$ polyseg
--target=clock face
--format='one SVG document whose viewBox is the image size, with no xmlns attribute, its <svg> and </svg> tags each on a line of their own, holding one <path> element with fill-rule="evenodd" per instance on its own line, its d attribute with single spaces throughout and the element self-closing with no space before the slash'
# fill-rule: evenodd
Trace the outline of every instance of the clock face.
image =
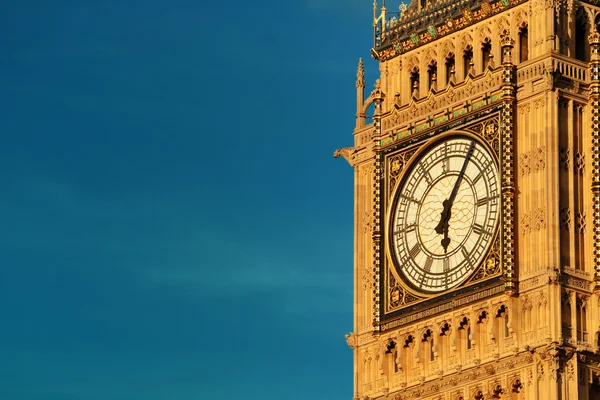
<svg viewBox="0 0 600 400">
<path fill-rule="evenodd" d="M 396 194 L 392 208 L 390 224 L 390 236 L 392 253 L 399 272 L 407 283 L 417 290 L 428 293 L 436 293 L 450 289 L 465 281 L 482 261 L 492 242 L 499 218 L 499 196 L 498 171 L 493 157 L 482 144 L 471 138 L 454 136 L 437 142 L 415 160 L 405 175 Z"/>
</svg>

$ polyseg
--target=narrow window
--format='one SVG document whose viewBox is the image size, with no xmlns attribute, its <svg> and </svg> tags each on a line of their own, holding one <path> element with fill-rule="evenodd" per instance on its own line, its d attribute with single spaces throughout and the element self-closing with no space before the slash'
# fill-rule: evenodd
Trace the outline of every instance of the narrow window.
<svg viewBox="0 0 600 400">
<path fill-rule="evenodd" d="M 561 304 L 562 334 L 564 338 L 568 339 L 572 337 L 571 309 L 571 304 L 568 295 L 563 295 Z"/>
<path fill-rule="evenodd" d="M 470 325 L 468 326 L 467 327 L 467 348 L 469 351 L 472 347 L 471 333 L 471 329 Z"/>
<path fill-rule="evenodd" d="M 446 59 L 445 65 L 446 79 L 446 83 L 447 85 L 450 81 L 455 72 L 455 58 L 454 54 L 450 53 Z"/>
<path fill-rule="evenodd" d="M 428 69 L 428 84 L 429 90 L 437 90 L 437 63 L 434 61 L 432 61 L 429 66 Z"/>
<path fill-rule="evenodd" d="M 396 343 L 394 341 L 390 341 L 390 342 L 387 346 L 386 352 L 385 352 L 389 360 L 388 364 L 392 363 L 391 364 L 391 369 L 394 373 L 398 373 L 398 365 L 396 361 L 397 355 Z"/>
<path fill-rule="evenodd" d="M 577 299 L 577 337 L 578 341 L 583 342 L 588 342 L 587 324 L 586 307 L 585 302 L 581 299 Z"/>
<path fill-rule="evenodd" d="M 471 65 L 473 58 L 473 51 L 471 47 L 472 46 L 468 46 L 466 50 L 464 51 L 463 56 L 463 76 L 466 80 L 467 75 L 468 76 Z"/>
<path fill-rule="evenodd" d="M 523 62 L 528 60 L 528 30 L 527 26 L 520 28 L 519 34 L 519 38 L 520 58 L 520 62 Z"/>
<path fill-rule="evenodd" d="M 487 37 L 482 45 L 482 71 L 486 71 L 485 70 L 488 66 L 490 61 L 491 49 L 491 42 Z"/>
<path fill-rule="evenodd" d="M 434 348 L 434 340 L 432 336 L 430 339 L 430 361 L 434 361 L 435 357 Z"/>
<path fill-rule="evenodd" d="M 585 25 L 582 20 L 577 20 L 575 32 L 575 58 L 582 61 L 586 61 L 586 30 Z"/>
<path fill-rule="evenodd" d="M 411 73 L 410 78 L 412 94 L 414 97 L 418 97 L 419 83 L 420 78 L 419 74 L 419 70 L 416 66 Z"/>
</svg>

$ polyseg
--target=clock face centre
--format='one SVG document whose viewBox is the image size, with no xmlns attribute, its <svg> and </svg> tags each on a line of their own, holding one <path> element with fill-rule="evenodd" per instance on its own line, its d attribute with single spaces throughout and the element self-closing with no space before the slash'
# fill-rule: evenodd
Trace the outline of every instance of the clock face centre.
<svg viewBox="0 0 600 400">
<path fill-rule="evenodd" d="M 420 240 L 425 251 L 430 253 L 432 257 L 446 257 L 459 250 L 461 245 L 466 239 L 471 229 L 475 212 L 475 194 L 470 183 L 464 182 L 460 186 L 453 204 L 451 216 L 448 226 L 448 236 L 452 238 L 446 250 L 442 247 L 440 236 L 435 230 L 443 210 L 443 201 L 449 198 L 459 174 L 450 173 L 443 176 L 433 183 L 426 194 L 418 213 L 418 223 Z"/>
<path fill-rule="evenodd" d="M 397 189 L 392 205 L 389 226 L 393 262 L 403 281 L 416 290 L 426 293 L 437 293 L 459 286 L 482 264 L 491 244 L 498 225 L 500 212 L 498 171 L 495 160 L 485 145 L 470 137 L 450 136 L 434 141 L 411 162 Z"/>
</svg>

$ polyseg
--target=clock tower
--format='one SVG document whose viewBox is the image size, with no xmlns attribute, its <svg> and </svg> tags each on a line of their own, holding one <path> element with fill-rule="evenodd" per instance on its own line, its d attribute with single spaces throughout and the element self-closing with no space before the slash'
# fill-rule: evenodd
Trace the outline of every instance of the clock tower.
<svg viewBox="0 0 600 400">
<path fill-rule="evenodd" d="M 356 122 L 353 147 L 337 150 L 334 155 L 345 158 L 354 169 L 354 330 L 345 337 L 354 354 L 354 400 L 581 399 L 600 400 L 600 0 L 416 0 L 392 13 L 385 2 L 374 6 L 374 43 L 370 54 L 379 64 L 379 76 L 371 93 L 365 93 L 364 65 L 359 61 L 356 85 Z"/>
</svg>

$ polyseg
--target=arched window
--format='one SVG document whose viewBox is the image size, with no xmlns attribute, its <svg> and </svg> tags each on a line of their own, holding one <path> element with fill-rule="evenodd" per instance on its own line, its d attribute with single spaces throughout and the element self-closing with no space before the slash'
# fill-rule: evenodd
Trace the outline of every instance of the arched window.
<svg viewBox="0 0 600 400">
<path fill-rule="evenodd" d="M 523 62 L 528 60 L 528 29 L 527 24 L 519 29 L 519 40 L 520 58 L 519 62 Z"/>
<path fill-rule="evenodd" d="M 442 360 L 445 365 L 439 365 L 442 369 L 446 366 L 448 362 L 448 358 L 451 354 L 450 341 L 450 330 L 451 326 L 445 321 L 441 326 L 437 345 L 436 346 L 436 350 L 438 354 L 438 359 Z"/>
<path fill-rule="evenodd" d="M 575 58 L 582 61 L 589 61 L 586 46 L 587 48 L 587 38 L 588 32 L 587 25 L 586 16 L 582 15 L 577 20 L 575 28 Z"/>
<path fill-rule="evenodd" d="M 479 313 L 476 324 L 477 328 L 477 340 L 480 347 L 481 348 L 487 344 L 487 338 L 486 338 L 488 318 L 488 312 L 484 310 Z"/>
<path fill-rule="evenodd" d="M 507 309 L 506 306 L 502 305 L 498 310 L 496 317 L 500 319 L 499 322 L 499 336 L 502 332 L 504 338 L 509 337 L 510 335 L 509 314 Z"/>
<path fill-rule="evenodd" d="M 387 370 L 388 374 L 395 373 L 399 373 L 399 367 L 397 361 L 397 353 L 396 344 L 394 341 L 390 341 L 387 346 L 385 352 L 387 360 Z"/>
<path fill-rule="evenodd" d="M 412 335 L 408 335 L 404 341 L 402 352 L 402 366 L 406 374 L 405 377 L 408 381 L 411 377 L 411 373 L 414 366 L 414 339 Z"/>
<path fill-rule="evenodd" d="M 487 68 L 490 63 L 492 46 L 491 41 L 489 38 L 485 38 L 485 40 L 483 41 L 481 49 L 482 53 L 482 70 L 483 72 Z"/>
<path fill-rule="evenodd" d="M 580 342 L 588 342 L 587 321 L 586 309 L 587 303 L 586 299 L 578 295 L 577 304 L 577 313 L 576 317 L 577 321 L 577 340 Z"/>
<path fill-rule="evenodd" d="M 471 46 L 467 46 L 463 53 L 463 77 L 465 78 L 467 77 L 472 66 L 473 58 L 473 50 Z"/>
<path fill-rule="evenodd" d="M 430 361 L 435 361 L 434 342 L 433 332 L 429 329 L 427 329 L 424 334 L 422 340 L 422 341 L 425 345 L 425 349 L 424 356 L 426 358 Z"/>
<path fill-rule="evenodd" d="M 410 79 L 412 94 L 413 97 L 419 97 L 419 82 L 420 78 L 419 69 L 418 67 L 414 67 L 414 68 L 410 75 Z"/>
<path fill-rule="evenodd" d="M 463 359 L 463 363 L 466 362 L 466 351 L 473 349 L 473 345 L 472 334 L 470 325 L 470 321 L 466 316 L 459 322 L 458 331 L 458 338 L 460 342 L 460 348 L 462 355 Z"/>
<path fill-rule="evenodd" d="M 447 84 L 452 80 L 453 82 L 455 71 L 455 55 L 451 52 L 446 59 L 445 65 L 446 79 L 446 84 Z"/>
<path fill-rule="evenodd" d="M 568 294 L 563 294 L 561 298 L 561 316 L 562 334 L 565 339 L 570 339 L 572 336 L 571 303 L 570 298 Z"/>
<path fill-rule="evenodd" d="M 437 62 L 434 60 L 432 60 L 428 67 L 428 85 L 430 92 L 431 90 L 436 91 L 437 89 Z"/>
</svg>

